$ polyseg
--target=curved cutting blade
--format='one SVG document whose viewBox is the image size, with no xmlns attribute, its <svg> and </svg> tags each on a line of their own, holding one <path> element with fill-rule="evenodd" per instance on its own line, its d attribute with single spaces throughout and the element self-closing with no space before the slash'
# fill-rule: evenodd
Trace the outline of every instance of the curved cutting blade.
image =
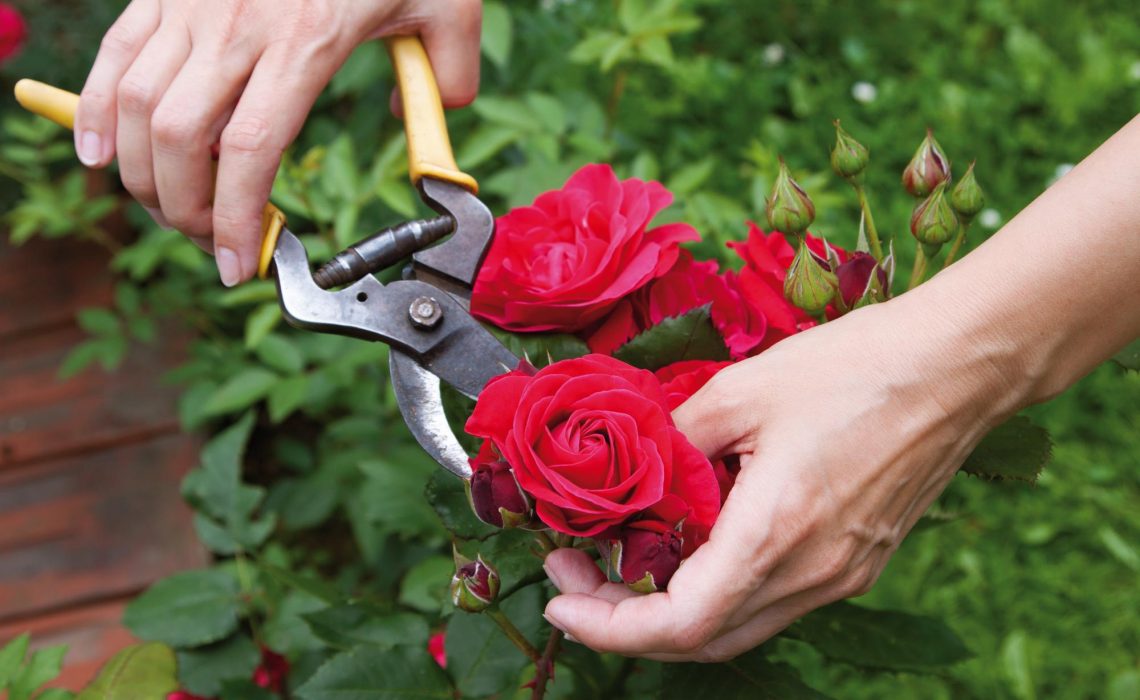
<svg viewBox="0 0 1140 700">
<path fill-rule="evenodd" d="M 461 478 L 470 478 L 471 472 L 467 454 L 452 431 L 445 416 L 440 389 L 440 379 L 403 352 L 394 348 L 389 351 L 390 369 L 397 402 L 406 423 L 420 445 L 443 467 Z"/>
</svg>

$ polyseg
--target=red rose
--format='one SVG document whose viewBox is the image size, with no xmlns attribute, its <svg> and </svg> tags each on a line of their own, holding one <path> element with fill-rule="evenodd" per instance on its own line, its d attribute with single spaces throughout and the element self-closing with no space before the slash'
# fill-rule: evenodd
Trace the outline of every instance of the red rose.
<svg viewBox="0 0 1140 700">
<path fill-rule="evenodd" d="M 428 641 L 427 648 L 429 653 L 437 664 L 442 668 L 446 669 L 447 661 L 445 647 L 445 632 L 438 632 L 430 637 Z"/>
<path fill-rule="evenodd" d="M 579 331 L 601 318 L 625 296 L 665 273 L 678 257 L 678 243 L 700 238 L 691 226 L 677 222 L 646 230 L 651 219 L 672 202 L 672 195 L 659 184 L 631 178 L 620 182 L 608 165 L 586 165 L 574 174 L 561 189 L 538 196 L 533 206 L 516 208 L 497 220 L 495 238 L 474 286 L 471 307 L 474 314 L 502 328 L 515 331 Z"/>
<path fill-rule="evenodd" d="M 671 409 L 674 410 L 706 384 L 715 374 L 733 363 L 699 360 L 674 363 L 658 370 L 655 374 L 661 383 Z M 712 462 L 714 472 L 720 492 L 722 505 L 727 498 L 740 469 L 739 458 L 735 455 L 728 455 Z"/>
<path fill-rule="evenodd" d="M 817 322 L 792 304 L 785 298 L 783 290 L 787 270 L 795 256 L 795 251 L 782 232 L 766 234 L 754 223 L 748 222 L 748 238 L 742 242 L 728 242 L 729 246 L 744 260 L 745 265 L 740 271 L 738 284 L 744 298 L 759 309 L 766 319 L 768 331 L 758 349 L 762 350 L 783 339 L 798 332 L 814 326 Z M 826 260 L 826 251 L 822 240 L 806 233 L 806 240 L 810 250 Z M 841 263 L 847 260 L 847 251 L 832 246 Z"/>
<path fill-rule="evenodd" d="M 718 486 L 709 461 L 677 430 L 670 415 L 668 400 L 654 375 L 603 355 L 589 355 L 554 363 L 531 375 L 516 371 L 491 380 L 481 394 L 466 429 L 470 434 L 490 440 L 496 451 L 511 465 L 519 484 L 535 503 L 536 515 L 551 529 L 574 536 L 614 536 L 621 525 L 635 516 L 647 515 L 672 525 L 682 522 L 686 556 L 704 541 L 719 511 Z"/>
<path fill-rule="evenodd" d="M 0 63 L 12 58 L 20 51 L 27 35 L 26 24 L 21 14 L 14 8 L 5 3 L 0 3 Z"/>
<path fill-rule="evenodd" d="M 729 272 L 719 275 L 716 261 L 695 261 L 691 253 L 682 250 L 674 265 L 662 276 L 620 302 L 611 314 L 587 339 L 591 351 L 609 354 L 640 333 L 668 318 L 678 316 L 705 304 L 711 304 L 712 321 L 733 358 L 742 359 L 763 340 L 767 329 L 766 319 L 759 310 L 742 297 L 735 273 Z"/>
</svg>

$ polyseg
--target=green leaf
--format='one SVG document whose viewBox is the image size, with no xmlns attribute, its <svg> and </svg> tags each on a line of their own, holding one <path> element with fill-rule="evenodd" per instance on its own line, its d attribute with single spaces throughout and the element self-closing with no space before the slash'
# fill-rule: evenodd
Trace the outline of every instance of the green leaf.
<svg viewBox="0 0 1140 700">
<path fill-rule="evenodd" d="M 484 3 L 481 46 L 483 52 L 491 62 L 501 69 L 505 68 L 509 60 L 513 35 L 513 24 L 510 11 L 504 3 L 490 1 Z"/>
<path fill-rule="evenodd" d="M 520 132 L 516 128 L 494 124 L 480 124 L 471 134 L 457 151 L 456 156 L 458 163 L 464 168 L 470 169 L 478 167 L 521 137 Z"/>
<path fill-rule="evenodd" d="M 216 416 L 243 410 L 266 396 L 279 379 L 277 374 L 262 368 L 250 368 L 242 371 L 232 377 L 218 388 L 203 407 L 203 414 L 207 416 Z"/>
<path fill-rule="evenodd" d="M 500 598 L 506 598 L 519 587 L 545 579 L 541 559 L 534 554 L 535 544 L 534 533 L 520 529 L 499 530 L 491 537 L 482 541 L 474 540 L 456 544 L 461 555 L 473 560 L 479 555 L 499 572 L 501 580 L 501 589 Z"/>
<path fill-rule="evenodd" d="M 329 607 L 319 611 L 301 615 L 315 635 L 334 647 L 346 650 L 358 645 L 367 644 L 389 649 L 399 645 L 406 645 L 419 649 L 425 648 L 430 632 L 426 620 L 421 616 L 409 613 L 383 614 L 357 603 Z"/>
<path fill-rule="evenodd" d="M 490 617 L 482 614 L 472 614 L 457 610 L 449 622 L 445 641 L 448 670 L 463 696 L 482 697 L 514 690 L 517 686 L 520 672 L 530 662 L 506 637 Z M 541 588 L 533 585 L 501 604 L 502 610 L 533 644 L 538 645 L 542 626 L 541 614 L 543 599 Z"/>
<path fill-rule="evenodd" d="M 85 341 L 77 345 L 72 349 L 60 364 L 58 371 L 58 379 L 65 380 L 78 374 L 96 362 L 102 353 L 102 346 L 100 341 Z"/>
<path fill-rule="evenodd" d="M 283 379 L 276 384 L 269 393 L 267 403 L 270 420 L 274 423 L 279 423 L 287 418 L 295 411 L 303 405 L 308 396 L 313 378 L 307 374 L 301 374 Z"/>
<path fill-rule="evenodd" d="M 256 345 L 256 353 L 261 362 L 273 369 L 286 374 L 296 374 L 304 368 L 304 356 L 294 343 L 287 337 L 274 333 L 269 333 Z"/>
<path fill-rule="evenodd" d="M 258 307 L 247 316 L 245 328 L 245 347 L 251 350 L 257 348 L 261 342 L 276 326 L 282 318 L 282 314 L 279 303 L 269 302 Z"/>
<path fill-rule="evenodd" d="M 621 347 L 614 353 L 614 357 L 634 366 L 654 371 L 675 362 L 686 360 L 729 360 L 728 352 L 723 340 L 712 324 L 709 304 L 694 309 L 680 316 L 669 318 L 643 332 Z"/>
<path fill-rule="evenodd" d="M 278 700 L 281 696 L 265 688 L 258 686 L 253 680 L 246 678 L 244 679 L 228 679 L 221 684 L 220 700 Z"/>
<path fill-rule="evenodd" d="M 296 696 L 302 700 L 406 700 L 411 697 L 449 700 L 453 699 L 453 690 L 447 677 L 425 650 L 421 648 L 401 647 L 391 650 L 368 646 L 362 646 L 335 656 L 319 668 L 310 679 L 296 691 Z"/>
<path fill-rule="evenodd" d="M 438 465 L 420 449 L 408 447 L 387 452 L 384 457 L 362 461 L 359 467 L 366 477 L 354 496 L 360 501 L 355 512 L 386 532 L 415 536 L 429 535 L 439 531 L 439 524 L 433 513 L 431 505 L 423 499 L 413 496 L 423 492 L 430 478 L 439 471 Z"/>
<path fill-rule="evenodd" d="M 826 700 L 826 696 L 804 684 L 796 670 L 786 664 L 770 662 L 762 647 L 717 666 L 694 663 L 664 663 L 659 700 Z"/>
<path fill-rule="evenodd" d="M 76 700 L 117 700 L 161 698 L 177 689 L 176 662 L 174 651 L 164 644 L 153 642 L 130 646 L 120 651 L 105 664 L 96 679 L 77 695 Z"/>
<path fill-rule="evenodd" d="M 462 480 L 443 470 L 437 470 L 429 480 L 425 490 L 426 499 L 433 508 L 446 529 L 457 537 L 464 539 L 484 539 L 495 533 L 497 529 L 481 521 L 476 517 L 468 500 Z"/>
<path fill-rule="evenodd" d="M 412 567 L 401 582 L 398 600 L 403 605 L 428 613 L 438 613 L 448 599 L 449 584 L 455 571 L 455 565 L 451 557 L 441 556 L 431 556 Z"/>
<path fill-rule="evenodd" d="M 51 681 L 58 676 L 62 667 L 63 659 L 67 652 L 67 646 L 57 646 L 41 649 L 31 654 L 23 668 L 16 673 L 9 684 L 8 700 L 27 700 L 46 683 Z"/>
<path fill-rule="evenodd" d="M 230 679 L 246 679 L 251 676 L 260 659 L 260 653 L 257 647 L 249 637 L 239 633 L 232 636 L 223 641 L 211 645 L 178 652 L 177 657 L 178 677 L 183 688 L 198 696 L 215 696 L 221 691 L 222 683 Z"/>
<path fill-rule="evenodd" d="M 29 645 L 30 636 L 27 632 L 9 641 L 0 651 L 0 689 L 5 688 L 22 665 Z"/>
<path fill-rule="evenodd" d="M 109 309 L 101 308 L 87 308 L 80 310 L 77 314 L 76 320 L 82 329 L 93 335 L 112 335 L 120 332 L 120 325 L 118 317 Z"/>
<path fill-rule="evenodd" d="M 1117 363 L 1126 369 L 1140 372 L 1140 337 L 1138 337 L 1111 358 Z"/>
<path fill-rule="evenodd" d="M 975 448 L 961 467 L 961 471 L 972 475 L 994 479 L 1015 479 L 1033 483 L 1051 458 L 1052 442 L 1047 430 L 1035 424 L 1027 416 L 1015 416 L 987 434 Z"/>
<path fill-rule="evenodd" d="M 512 333 L 484 324 L 499 341 L 520 359 L 526 359 L 539 368 L 546 366 L 551 360 L 556 361 L 584 356 L 591 351 L 584 341 L 574 335 L 547 333 Z"/>
<path fill-rule="evenodd" d="M 259 564 L 259 568 L 274 579 L 288 587 L 305 593 L 321 600 L 330 605 L 334 605 L 343 602 L 344 598 L 335 586 L 323 580 L 306 576 L 274 565 L 263 562 Z"/>
<path fill-rule="evenodd" d="M 223 570 L 201 570 L 177 574 L 154 584 L 127 607 L 123 619 L 126 626 L 139 638 L 164 642 L 176 647 L 196 646 L 221 640 L 237 629 L 239 610 L 239 586 L 233 575 Z"/>
<path fill-rule="evenodd" d="M 828 658 L 864 668 L 914 672 L 937 672 L 972 656 L 961 639 L 944 623 L 937 619 L 895 611 L 871 609 L 845 602 L 837 602 L 808 614 L 787 630 L 786 635 L 811 645 Z"/>
</svg>

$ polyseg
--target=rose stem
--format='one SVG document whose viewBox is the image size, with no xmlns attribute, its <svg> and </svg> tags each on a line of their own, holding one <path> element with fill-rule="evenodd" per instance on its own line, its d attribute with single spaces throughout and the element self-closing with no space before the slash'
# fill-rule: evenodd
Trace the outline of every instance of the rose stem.
<svg viewBox="0 0 1140 700">
<path fill-rule="evenodd" d="M 541 550 L 541 555 L 543 559 L 551 552 L 558 548 L 558 546 L 545 531 L 540 530 L 535 533 L 536 540 Z"/>
<path fill-rule="evenodd" d="M 973 220 L 962 217 L 963 219 L 957 235 L 951 247 L 943 264 L 942 269 L 946 269 L 950 266 L 963 245 L 970 225 Z"/>
<path fill-rule="evenodd" d="M 541 655 L 538 650 L 509 619 L 497 605 L 492 605 L 484 611 L 500 628 L 511 642 L 525 655 L 533 662 L 537 664 L 541 661 Z"/>
<path fill-rule="evenodd" d="M 860 183 L 853 184 L 865 221 L 865 228 L 872 253 L 876 260 L 881 262 L 883 259 L 883 251 L 871 210 L 868 199 L 867 199 L 864 186 Z"/>
<path fill-rule="evenodd" d="M 922 282 L 927 270 L 927 259 L 924 251 L 921 246 L 917 246 L 915 262 L 907 289 L 909 291 L 917 286 Z"/>
<path fill-rule="evenodd" d="M 554 659 L 558 652 L 562 634 L 558 628 L 552 628 L 541 658 L 536 664 L 536 675 L 534 681 L 535 685 L 530 700 L 542 700 L 545 694 L 546 686 L 553 670 Z"/>
</svg>

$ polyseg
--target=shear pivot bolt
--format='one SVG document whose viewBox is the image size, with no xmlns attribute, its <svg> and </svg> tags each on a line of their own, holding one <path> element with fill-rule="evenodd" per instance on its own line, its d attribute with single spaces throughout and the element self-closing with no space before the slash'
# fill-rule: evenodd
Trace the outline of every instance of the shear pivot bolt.
<svg viewBox="0 0 1140 700">
<path fill-rule="evenodd" d="M 410 319 L 415 326 L 422 329 L 430 329 L 435 327 L 442 319 L 443 312 L 441 307 L 437 300 L 431 297 L 426 296 L 422 296 L 414 299 L 411 304 L 409 310 Z"/>
</svg>

